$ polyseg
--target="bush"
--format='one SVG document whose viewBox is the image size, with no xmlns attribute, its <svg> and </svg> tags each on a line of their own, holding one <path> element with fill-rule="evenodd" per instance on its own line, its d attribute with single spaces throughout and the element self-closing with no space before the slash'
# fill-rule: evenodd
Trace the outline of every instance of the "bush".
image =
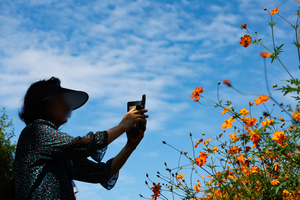
<svg viewBox="0 0 300 200">
<path fill-rule="evenodd" d="M 13 164 L 16 147 L 16 144 L 12 144 L 10 140 L 14 135 L 14 128 L 12 123 L 12 119 L 8 122 L 8 117 L 5 112 L 5 108 L 3 108 L 2 113 L 3 113 L 1 117 L 0 118 L 0 170 L 0 187 L 1 191 L 2 189 L 13 177 Z M 8 132 L 5 130 L 11 126 L 11 130 Z"/>
</svg>

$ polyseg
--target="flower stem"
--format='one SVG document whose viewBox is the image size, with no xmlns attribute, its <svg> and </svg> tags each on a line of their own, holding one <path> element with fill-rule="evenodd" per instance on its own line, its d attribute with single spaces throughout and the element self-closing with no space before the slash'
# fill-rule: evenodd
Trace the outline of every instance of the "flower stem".
<svg viewBox="0 0 300 200">
<path fill-rule="evenodd" d="M 256 39 L 257 43 L 258 44 L 259 44 L 266 49 L 271 53 L 273 54 L 274 53 L 270 50 L 264 45 L 260 42 L 258 42 L 258 38 L 251 33 L 250 33 L 248 29 L 246 29 L 250 35 L 251 35 Z M 294 81 L 294 78 L 293 77 L 285 66 L 278 57 L 277 59 L 287 72 L 291 77 Z"/>
</svg>

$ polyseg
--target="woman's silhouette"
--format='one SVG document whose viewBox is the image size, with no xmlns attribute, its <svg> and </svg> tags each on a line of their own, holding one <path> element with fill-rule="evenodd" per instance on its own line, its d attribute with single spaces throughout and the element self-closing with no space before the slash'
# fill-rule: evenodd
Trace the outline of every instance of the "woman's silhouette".
<svg viewBox="0 0 300 200">
<path fill-rule="evenodd" d="M 94 132 L 90 132 L 83 136 L 74 137 L 58 130 L 60 126 L 68 121 L 72 111 L 82 106 L 88 99 L 88 94 L 82 91 L 71 90 L 60 86 L 60 79 L 53 77 L 48 80 L 43 80 L 33 83 L 28 89 L 24 98 L 24 103 L 19 113 L 20 118 L 26 123 L 26 127 L 22 131 L 18 140 L 14 164 L 14 173 L 15 195 L 16 199 L 58 199 L 62 200 L 67 199 L 75 199 L 72 184 L 73 179 L 86 182 L 95 183 L 99 183 L 108 190 L 114 186 L 118 178 L 119 170 L 123 165 L 142 139 L 144 135 L 144 131 L 141 131 L 138 137 L 126 133 L 128 139 L 126 145 L 116 156 L 105 163 L 101 162 L 108 145 L 125 132 L 129 131 L 137 122 L 144 122 L 144 130 L 146 129 L 146 124 L 148 115 L 141 115 L 149 110 L 143 109 L 139 110 L 133 109 L 126 113 L 120 123 L 116 126 L 107 130 Z M 87 159 L 90 155 L 96 162 Z"/>
</svg>

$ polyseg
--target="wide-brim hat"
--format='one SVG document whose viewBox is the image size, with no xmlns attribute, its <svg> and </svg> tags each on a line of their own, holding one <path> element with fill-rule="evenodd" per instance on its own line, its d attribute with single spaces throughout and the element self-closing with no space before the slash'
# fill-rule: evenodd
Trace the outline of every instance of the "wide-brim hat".
<svg viewBox="0 0 300 200">
<path fill-rule="evenodd" d="M 49 98 L 58 94 L 63 94 L 66 101 L 70 107 L 70 110 L 74 110 L 80 107 L 86 103 L 89 97 L 87 93 L 83 91 L 74 90 L 62 87 L 60 85 L 56 84 L 51 84 L 47 86 L 48 88 L 48 90 L 46 94 L 42 99 L 41 101 L 43 101 Z"/>
</svg>

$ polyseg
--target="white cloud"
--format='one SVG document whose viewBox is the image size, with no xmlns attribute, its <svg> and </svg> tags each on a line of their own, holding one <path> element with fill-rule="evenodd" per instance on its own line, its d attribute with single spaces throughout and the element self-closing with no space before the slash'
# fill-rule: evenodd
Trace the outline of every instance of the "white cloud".
<svg viewBox="0 0 300 200">
<path fill-rule="evenodd" d="M 192 1 L 175 1 L 167 3 L 143 0 L 131 1 L 118 0 L 114 1 L 102 0 L 90 2 L 57 1 L 51 0 L 42 2 L 34 0 L 5 2 L 1 10 L 0 19 L 1 30 L 0 35 L 0 104 L 14 111 L 20 106 L 20 101 L 30 84 L 38 80 L 55 76 L 61 79 L 63 87 L 86 91 L 91 97 L 85 106 L 74 112 L 70 124 L 65 126 L 66 131 L 80 136 L 84 130 L 98 131 L 117 125 L 125 114 L 127 101 L 140 100 L 142 93 L 147 95 L 146 107 L 149 111 L 147 134 L 151 133 L 145 140 L 149 146 L 142 156 L 148 156 L 152 163 L 159 162 L 160 149 L 150 146 L 163 139 L 167 139 L 181 146 L 181 137 L 192 131 L 194 138 L 199 138 L 201 132 L 216 136 L 221 130 L 221 123 L 225 117 L 220 114 L 219 110 L 195 104 L 190 96 L 196 86 L 204 86 L 204 96 L 215 101 L 217 82 L 226 79 L 231 79 L 236 87 L 245 92 L 262 93 L 266 91 L 264 86 L 263 65 L 258 56 L 261 49 L 253 44 L 248 48 L 240 47 L 239 38 L 247 33 L 240 29 L 241 23 L 247 23 L 251 31 L 257 31 L 267 46 L 271 46 L 270 29 L 264 25 L 269 21 L 269 15 L 263 12 L 263 7 L 274 8 L 280 1 L 273 1 L 246 0 L 221 3 Z M 101 199 L 101 195 L 114 199 L 123 197 L 129 199 L 139 192 L 130 186 L 137 184 L 139 178 L 132 172 L 136 168 L 135 163 L 119 178 L 123 188 L 114 188 L 114 195 L 106 191 L 98 184 L 78 183 L 79 189 L 78 198 Z M 252 97 L 242 95 L 223 87 L 220 96 L 226 100 L 232 99 L 237 106 L 244 106 Z M 280 22 L 276 28 L 276 38 L 284 42 L 286 37 L 293 38 L 283 22 L 276 18 Z M 278 82 L 278 76 L 283 74 L 277 63 L 272 66 L 269 79 L 270 83 Z M 280 10 L 287 18 L 292 20 L 293 16 L 290 11 L 294 1 L 289 0 Z M 123 136 L 114 141 L 112 150 L 125 144 L 127 138 Z M 291 66 L 298 66 L 288 56 L 285 61 Z M 207 104 L 212 104 L 207 101 L 201 101 Z"/>
</svg>

